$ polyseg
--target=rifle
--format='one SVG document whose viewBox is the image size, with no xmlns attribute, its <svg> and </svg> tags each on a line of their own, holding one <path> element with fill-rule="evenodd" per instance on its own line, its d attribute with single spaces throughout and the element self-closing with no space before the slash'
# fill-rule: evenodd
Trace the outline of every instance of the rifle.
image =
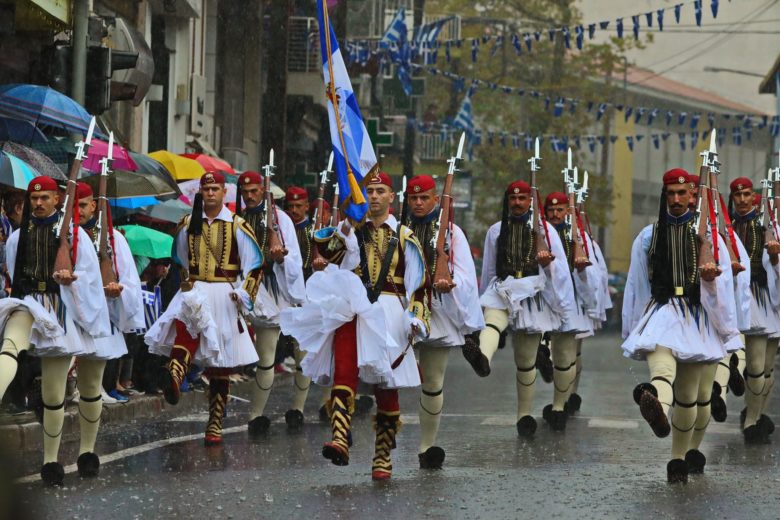
<svg viewBox="0 0 780 520">
<path fill-rule="evenodd" d="M 332 228 L 336 226 L 340 220 L 340 215 L 338 202 L 339 200 L 339 186 L 337 181 L 334 185 L 334 190 L 331 207 L 331 219 L 329 224 Z"/>
<path fill-rule="evenodd" d="M 265 175 L 264 177 L 265 215 L 265 224 L 269 251 L 282 247 L 284 255 L 288 254 L 282 238 L 281 240 L 278 222 L 276 218 L 274 201 L 271 192 L 271 178 L 274 174 L 274 152 L 271 148 L 269 156 L 269 164 L 263 167 Z"/>
<path fill-rule="evenodd" d="M 576 204 L 575 197 L 577 192 L 578 176 L 578 172 L 576 167 L 572 168 L 572 157 L 571 150 L 569 147 L 568 152 L 567 166 L 562 172 L 564 175 L 564 183 L 566 187 L 566 191 L 569 201 L 569 213 L 566 218 L 567 220 L 570 238 L 573 246 L 572 263 L 571 267 L 587 267 L 591 265 L 585 245 L 585 241 L 580 232 L 580 227 L 576 211 Z M 585 258 L 585 261 L 577 265 L 577 260 Z"/>
<path fill-rule="evenodd" d="M 98 255 L 102 280 L 104 286 L 117 282 L 117 275 L 114 257 L 114 244 L 110 212 L 106 196 L 107 180 L 113 158 L 113 145 L 114 139 L 113 132 L 109 133 L 109 143 L 107 155 L 99 161 L 101 165 L 101 171 L 98 190 L 97 218 L 95 238 L 95 247 Z"/>
<path fill-rule="evenodd" d="M 55 226 L 55 234 L 59 241 L 53 272 L 65 271 L 72 272 L 75 259 L 71 254 L 71 246 L 68 240 L 71 224 L 73 220 L 74 208 L 78 203 L 76 197 L 77 181 L 83 160 L 87 157 L 96 122 L 93 116 L 89 126 L 86 138 L 76 145 L 77 151 L 76 157 L 70 168 L 62 214 L 58 222 Z M 78 230 L 74 227 L 73 234 L 75 243 Z"/>
<path fill-rule="evenodd" d="M 313 226 L 312 227 L 312 235 L 317 231 L 323 227 L 324 197 L 325 188 L 328 178 L 328 174 L 332 171 L 332 167 L 334 156 L 331 152 L 327 169 L 320 172 L 320 181 L 318 195 L 316 203 Z M 319 251 L 318 247 L 312 246 L 312 260 L 311 265 L 313 270 L 323 270 L 327 264 Z"/>
<path fill-rule="evenodd" d="M 709 161 L 710 151 L 705 151 L 699 154 L 703 157 L 700 173 L 699 195 L 697 203 L 696 217 L 694 223 L 696 231 L 699 248 L 698 267 L 700 270 L 705 264 L 713 263 L 717 265 L 718 261 L 718 250 L 715 248 L 713 254 L 713 244 L 714 234 L 708 240 L 707 235 L 707 226 L 709 222 L 715 219 L 714 209 L 709 194 Z M 720 273 L 720 269 L 718 269 L 718 276 Z"/>
<path fill-rule="evenodd" d="M 535 242 L 536 254 L 543 252 L 549 252 L 551 247 L 549 232 L 546 225 L 546 220 L 541 199 L 537 185 L 537 176 L 536 172 L 540 170 L 539 161 L 541 160 L 539 150 L 539 140 L 537 136 L 535 142 L 535 153 L 529 160 L 531 172 L 530 176 L 531 184 L 531 202 L 529 210 L 531 212 L 530 219 L 532 227 L 536 227 L 536 237 Z M 543 235 L 546 240 L 540 240 Z"/>
<path fill-rule="evenodd" d="M 710 187 L 712 194 L 712 204 L 716 222 L 713 233 L 718 233 L 719 220 L 718 216 L 722 211 L 730 245 L 727 249 L 729 253 L 733 274 L 746 270 L 741 264 L 737 245 L 731 221 L 727 211 L 723 207 L 723 199 L 718 187 L 718 176 L 720 172 L 719 167 L 721 163 L 717 160 L 716 141 L 716 130 L 713 129 L 711 135 L 710 146 L 707 159 L 709 163 L 708 171 Z"/>
<path fill-rule="evenodd" d="M 433 239 L 435 243 L 436 258 L 432 284 L 436 284 L 438 281 L 443 280 L 445 286 L 451 289 L 456 285 L 453 280 L 450 265 L 451 258 L 446 249 L 446 236 L 450 231 L 452 216 L 451 218 L 452 198 L 452 184 L 455 172 L 457 171 L 457 161 L 462 159 L 462 154 L 466 136 L 464 131 L 461 136 L 456 154 L 448 160 L 449 166 L 442 193 L 440 200 L 440 211 L 436 228 Z"/>
</svg>

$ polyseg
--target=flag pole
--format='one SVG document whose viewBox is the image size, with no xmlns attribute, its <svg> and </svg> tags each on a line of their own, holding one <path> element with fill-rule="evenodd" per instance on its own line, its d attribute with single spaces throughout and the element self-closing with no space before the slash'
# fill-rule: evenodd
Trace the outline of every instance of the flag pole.
<svg viewBox="0 0 780 520">
<path fill-rule="evenodd" d="M 328 87 L 330 94 L 330 100 L 334 110 L 337 128 L 342 150 L 346 165 L 348 181 L 350 188 L 352 201 L 356 204 L 364 204 L 366 201 L 363 196 L 362 191 L 353 173 L 347 153 L 347 150 L 343 136 L 334 79 L 333 70 L 331 44 L 330 38 L 331 30 L 328 14 L 327 4 L 325 0 L 321 0 L 323 15 L 323 19 L 325 27 L 319 30 L 326 31 L 325 40 L 327 52 L 328 70 L 330 81 Z"/>
</svg>

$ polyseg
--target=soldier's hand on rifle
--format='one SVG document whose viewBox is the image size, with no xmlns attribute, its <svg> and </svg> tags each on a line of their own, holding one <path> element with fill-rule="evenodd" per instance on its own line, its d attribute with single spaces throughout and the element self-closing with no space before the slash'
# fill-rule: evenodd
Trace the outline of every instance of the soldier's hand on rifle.
<svg viewBox="0 0 780 520">
<path fill-rule="evenodd" d="M 584 269 L 590 265 L 590 260 L 586 257 L 578 257 L 574 259 L 574 267 L 579 271 L 577 272 L 582 272 Z"/>
<path fill-rule="evenodd" d="M 778 256 L 780 253 L 780 242 L 773 240 L 769 240 L 766 245 L 767 249 L 772 265 L 777 265 L 778 261 Z"/>
<path fill-rule="evenodd" d="M 537 263 L 544 268 L 545 267 L 549 266 L 553 259 L 553 257 L 549 251 L 539 251 L 536 256 Z"/>
<path fill-rule="evenodd" d="M 738 262 L 732 262 L 731 265 L 732 270 L 732 274 L 736 276 L 736 275 L 745 270 L 744 266 Z"/>
<path fill-rule="evenodd" d="M 286 254 L 288 253 L 287 249 L 282 246 L 275 246 L 269 249 L 269 255 L 274 262 L 278 263 L 282 263 Z"/>
<path fill-rule="evenodd" d="M 312 267 L 314 271 L 321 271 L 325 269 L 329 264 L 328 261 L 321 257 L 316 257 L 312 262 Z"/>
<path fill-rule="evenodd" d="M 442 278 L 433 283 L 434 289 L 441 293 L 448 293 L 452 291 L 457 285 L 457 284 L 446 279 Z"/>
<path fill-rule="evenodd" d="M 108 285 L 104 286 L 104 292 L 106 297 L 113 298 L 119 297 L 124 287 L 120 284 L 116 282 L 110 282 Z"/>
<path fill-rule="evenodd" d="M 701 266 L 701 276 L 702 280 L 710 282 L 714 280 L 720 273 L 718 266 L 714 262 L 710 262 Z"/>
<path fill-rule="evenodd" d="M 64 269 L 53 273 L 52 277 L 53 277 L 56 283 L 67 286 L 71 284 L 78 279 L 78 276 L 71 272 Z"/>
</svg>

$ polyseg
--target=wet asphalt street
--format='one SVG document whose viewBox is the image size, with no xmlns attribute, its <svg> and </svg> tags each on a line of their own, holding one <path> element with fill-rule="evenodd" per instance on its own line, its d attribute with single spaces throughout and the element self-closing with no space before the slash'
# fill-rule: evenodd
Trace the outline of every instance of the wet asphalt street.
<svg viewBox="0 0 780 520">
<path fill-rule="evenodd" d="M 417 456 L 419 433 L 416 390 L 402 392 L 403 427 L 393 454 L 394 471 L 392 481 L 376 483 L 369 478 L 374 439 L 369 416 L 355 418 L 350 466 L 336 468 L 320 455 L 321 444 L 329 438 L 329 427 L 317 419 L 321 389 L 312 387 L 306 411 L 306 424 L 301 432 L 288 434 L 283 416 L 292 395 L 292 377 L 277 378 L 267 411 L 274 422 L 266 439 L 250 440 L 245 429 L 247 403 L 231 400 L 225 424 L 227 433 L 222 447 L 204 448 L 202 439 L 207 405 L 204 397 L 202 413 L 178 417 L 165 422 L 116 425 L 101 431 L 97 449 L 103 463 L 98 479 L 81 480 L 71 467 L 63 488 L 45 488 L 38 478 L 41 452 L 26 453 L 14 469 L 16 476 L 28 476 L 15 489 L 30 514 L 42 518 L 75 519 L 176 518 L 373 518 L 382 515 L 390 519 L 437 518 L 780 518 L 780 434 L 769 446 L 745 447 L 737 424 L 742 401 L 729 395 L 729 417 L 725 423 L 711 423 L 702 450 L 709 460 L 703 476 L 691 477 L 688 485 L 669 486 L 665 480 L 672 439 L 656 439 L 642 419 L 630 395 L 634 386 L 646 378 L 646 365 L 621 358 L 618 336 L 604 333 L 586 342 L 583 352 L 585 367 L 579 392 L 583 399 L 582 412 L 570 420 L 565 433 L 552 433 L 541 418 L 541 409 L 552 400 L 552 386 L 538 379 L 535 409 L 539 427 L 533 441 L 519 440 L 516 433 L 514 367 L 510 348 L 497 352 L 491 377 L 478 379 L 457 350 L 451 353 L 445 388 L 445 404 L 438 444 L 447 451 L 443 471 L 419 470 Z M 75 463 L 78 446 L 75 441 L 64 444 L 60 459 L 66 466 Z M 780 398 L 775 396 L 769 414 L 780 419 Z M 237 393 L 246 396 L 246 386 Z"/>
</svg>

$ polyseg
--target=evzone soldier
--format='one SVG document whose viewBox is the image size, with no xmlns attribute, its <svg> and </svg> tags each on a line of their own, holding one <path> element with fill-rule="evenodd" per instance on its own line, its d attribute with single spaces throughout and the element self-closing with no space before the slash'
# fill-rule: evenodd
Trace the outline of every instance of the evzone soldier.
<svg viewBox="0 0 780 520">
<path fill-rule="evenodd" d="M 200 190 L 195 198 L 192 213 L 183 219 L 176 234 L 174 245 L 175 260 L 182 268 L 182 284 L 166 310 L 144 336 L 151 353 L 169 357 L 163 389 L 166 402 L 175 405 L 180 400 L 180 385 L 193 361 L 205 368 L 204 374 L 209 380 L 209 416 L 204 439 L 206 446 L 222 444 L 222 421 L 229 394 L 229 376 L 258 360 L 245 315 L 252 310 L 260 282 L 263 257 L 252 229 L 243 218 L 230 212 L 223 204 L 226 192 L 224 175 L 218 172 L 207 172 L 200 178 Z"/>
<path fill-rule="evenodd" d="M 366 187 L 368 203 L 368 219 L 362 227 L 354 230 L 346 219 L 335 228 L 324 228 L 315 234 L 315 242 L 324 260 L 340 267 L 315 273 L 307 285 L 307 301 L 302 307 L 284 310 L 281 323 L 284 332 L 295 337 L 306 353 L 302 363 L 303 372 L 319 385 L 332 385 L 329 407 L 333 439 L 323 446 L 322 455 L 336 465 L 347 465 L 350 459 L 351 423 L 358 381 L 373 385 L 377 407 L 375 448 L 372 466 L 372 479 L 387 480 L 392 476 L 391 450 L 396 446 L 396 435 L 401 425 L 398 388 L 420 386 L 420 375 L 410 347 L 412 342 L 427 335 L 430 315 L 428 285 L 422 248 L 410 229 L 402 225 L 388 211 L 395 196 L 390 179 L 384 172 L 370 177 Z"/>
<path fill-rule="evenodd" d="M 257 172 L 248 171 L 241 174 L 238 179 L 237 210 L 253 231 L 261 248 L 265 261 L 262 267 L 263 281 L 257 292 L 254 310 L 249 315 L 255 334 L 254 342 L 259 361 L 252 383 L 250 413 L 248 428 L 249 435 L 255 437 L 266 434 L 271 424 L 270 418 L 263 414 L 273 385 L 276 349 L 280 334 L 279 323 L 280 312 L 285 308 L 303 303 L 305 296 L 305 290 L 301 255 L 294 225 L 290 217 L 276 206 L 266 188 L 263 177 Z M 299 428 L 303 423 L 302 404 L 299 411 L 294 400 L 293 409 L 285 414 L 285 420 L 290 427 Z M 296 384 L 304 385 L 296 373 Z M 246 209 L 241 210 L 242 202 Z"/>
<path fill-rule="evenodd" d="M 489 228 L 485 240 L 480 291 L 486 327 L 479 334 L 479 347 L 471 349 L 468 343 L 464 346 L 463 353 L 478 375 L 484 377 L 490 374 L 490 362 L 497 349 L 501 333 L 508 327 L 513 331 L 512 342 L 516 367 L 517 407 L 517 429 L 519 437 L 530 438 L 535 432 L 538 424 L 531 414 L 535 392 L 537 348 L 544 331 L 559 331 L 564 323 L 568 323 L 575 312 L 572 280 L 563 246 L 555 229 L 547 222 L 538 223 L 539 214 L 533 220 L 531 186 L 523 181 L 515 181 L 508 185 L 504 195 L 502 219 Z M 540 240 L 545 240 L 547 248 L 543 249 Z"/>
<path fill-rule="evenodd" d="M 568 196 L 561 192 L 551 192 L 545 199 L 544 207 L 547 220 L 555 229 L 565 250 L 566 255 L 564 259 L 570 267 L 575 299 L 574 311 L 562 325 L 562 331 L 552 331 L 551 338 L 554 392 L 553 403 L 544 407 L 543 416 L 553 430 L 564 431 L 569 414 L 579 409 L 581 402 L 578 396 L 569 404 L 579 372 L 577 363 L 581 353 L 580 347 L 583 338 L 594 336 L 594 327 L 593 312 L 599 313 L 603 272 L 594 256 L 595 250 L 589 236 L 583 232 L 585 238 L 584 249 L 580 253 L 587 256 L 575 257 L 575 241 L 582 238 L 573 236 L 572 226 L 566 220 L 570 212 Z M 577 215 L 570 215 L 571 219 L 577 218 Z"/>
<path fill-rule="evenodd" d="M 445 279 L 433 280 L 436 262 L 436 234 L 441 209 L 434 179 L 426 174 L 412 178 L 407 184 L 406 194 L 410 216 L 406 223 L 417 238 L 424 252 L 429 277 L 432 281 L 433 293 L 431 301 L 430 335 L 426 339 L 416 344 L 422 376 L 419 415 L 421 433 L 418 456 L 421 469 L 441 469 L 445 456 L 445 451 L 435 444 L 444 403 L 443 386 L 450 348 L 460 347 L 465 343 L 467 335 L 485 328 L 479 301 L 476 272 L 467 238 L 459 226 L 453 224 L 448 231 L 445 223 L 441 223 L 438 233 L 446 233 L 446 247 L 452 267 L 452 283 Z"/>
<path fill-rule="evenodd" d="M 54 179 L 43 176 L 34 178 L 29 184 L 20 227 L 12 233 L 6 244 L 8 273 L 12 281 L 12 297 L 0 299 L 0 325 L 3 341 L 0 353 L 0 398 L 4 394 L 16 372 L 19 356 L 28 352 L 41 358 L 43 411 L 43 464 L 40 477 L 47 485 L 63 485 L 64 467 L 57 461 L 64 420 L 66 381 L 72 358 L 77 356 L 79 364 L 78 390 L 80 394 L 79 411 L 81 437 L 77 467 L 81 477 L 92 477 L 98 474 L 99 460 L 94 450 L 102 410 L 101 387 L 105 358 L 99 359 L 94 338 L 110 335 L 109 315 L 97 256 L 87 233 L 78 226 L 73 226 L 75 238 L 69 238 L 69 248 L 74 268 L 55 270 L 55 261 L 60 243 L 55 230 L 61 216 L 57 209 L 60 199 L 59 189 Z M 118 296 L 119 288 L 115 285 L 104 289 L 112 296 Z"/>
<path fill-rule="evenodd" d="M 672 431 L 672 458 L 667 465 L 667 481 L 672 482 L 687 482 L 689 473 L 702 473 L 707 458 L 697 449 L 710 418 L 710 400 L 716 365 L 727 352 L 741 347 L 734 310 L 735 302 L 730 260 L 725 244 L 718 234 L 714 235 L 719 253 L 719 264 L 707 257 L 699 264 L 701 255 L 714 250 L 697 233 L 695 213 L 688 208 L 691 195 L 689 173 L 679 168 L 664 173 L 658 221 L 644 228 L 634 241 L 623 306 L 624 356 L 647 361 L 651 382 L 639 384 L 634 390 L 634 399 L 656 436 L 665 437 Z M 668 416 L 672 403 L 675 408 L 670 427 Z M 706 218 L 706 210 L 702 210 L 701 218 Z"/>
<path fill-rule="evenodd" d="M 759 212 L 754 206 L 753 184 L 749 178 L 740 177 L 730 183 L 730 205 L 733 209 L 733 226 L 746 251 L 745 264 L 749 259 L 751 300 L 750 307 L 750 330 L 745 333 L 745 358 L 746 364 L 744 372 L 745 400 L 745 409 L 742 420 L 745 443 L 758 444 L 770 442 L 768 437 L 774 429 L 773 421 L 764 413 L 774 381 L 774 365 L 780 334 L 780 317 L 777 310 L 780 305 L 780 267 L 779 263 L 780 244 L 773 232 L 767 233 L 767 228 L 761 222 Z"/>
</svg>

